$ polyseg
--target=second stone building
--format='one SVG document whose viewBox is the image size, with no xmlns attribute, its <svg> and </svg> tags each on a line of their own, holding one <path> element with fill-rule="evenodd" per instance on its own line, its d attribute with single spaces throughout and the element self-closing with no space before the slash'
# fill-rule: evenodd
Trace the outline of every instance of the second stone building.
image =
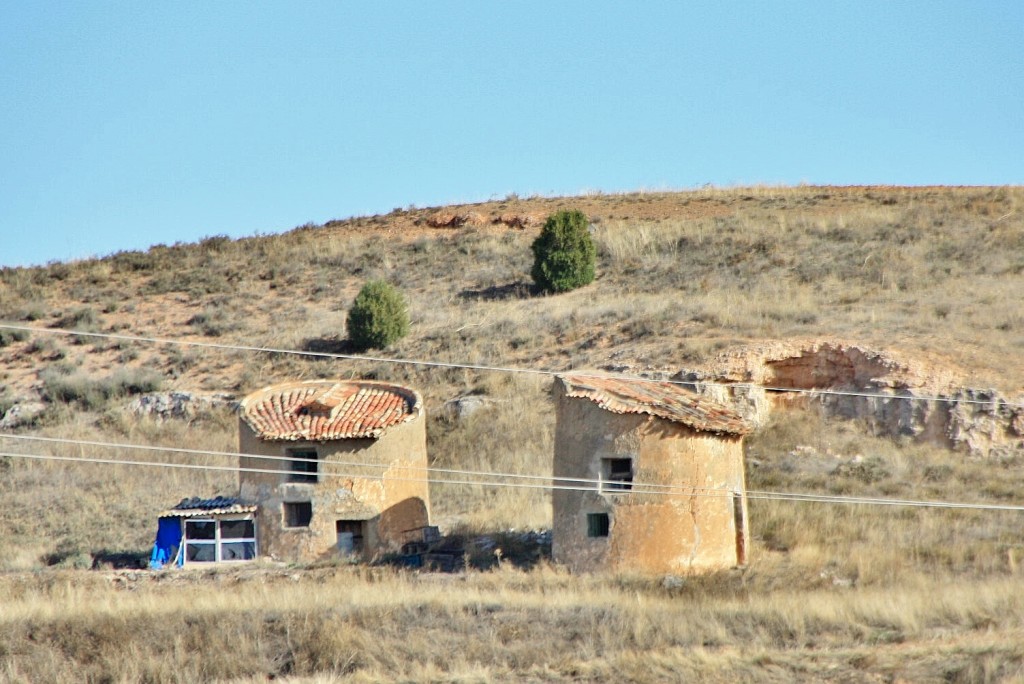
<svg viewBox="0 0 1024 684">
<path fill-rule="evenodd" d="M 745 564 L 749 539 L 742 441 L 751 428 L 737 413 L 697 395 L 674 383 L 581 374 L 559 376 L 555 381 L 556 423 L 553 506 L 553 559 L 577 571 L 607 570 L 622 572 L 681 574 L 727 568 Z"/>
</svg>

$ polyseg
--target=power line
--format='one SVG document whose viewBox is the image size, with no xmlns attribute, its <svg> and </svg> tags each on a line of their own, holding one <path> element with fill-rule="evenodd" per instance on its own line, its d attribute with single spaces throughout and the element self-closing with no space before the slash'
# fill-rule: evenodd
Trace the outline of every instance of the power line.
<svg viewBox="0 0 1024 684">
<path fill-rule="evenodd" d="M 231 452 L 109 442 L 24 435 L 10 435 L 0 434 L 0 439 L 43 442 L 125 450 L 152 451 L 191 455 L 257 459 L 275 461 L 295 462 L 302 459 L 285 456 L 268 455 L 239 452 Z M 403 470 L 413 470 L 450 475 L 459 475 L 477 477 L 494 477 L 549 481 L 554 480 L 595 485 L 608 484 L 608 480 L 527 474 L 416 466 L 402 466 Z M 379 464 L 356 461 L 333 460 L 319 462 L 324 465 L 350 467 L 364 467 L 384 470 L 394 467 L 390 464 Z M 651 488 L 670 490 L 680 490 L 707 489 L 698 487 L 656 484 L 652 483 L 644 485 Z M 283 472 L 278 470 L 258 472 Z"/>
<path fill-rule="evenodd" d="M 70 330 L 59 328 L 41 328 L 0 323 L 0 328 L 34 333 L 86 337 L 143 343 L 185 346 L 220 350 L 254 352 L 342 360 L 361 361 L 438 368 L 546 376 L 555 376 L 571 373 L 580 377 L 592 377 L 579 372 L 496 366 L 477 364 L 384 357 L 240 345 L 129 335 Z M 850 397 L 995 406 L 1014 408 L 1024 408 L 1024 402 L 1016 402 L 923 395 L 917 396 L 889 394 L 877 392 L 825 389 L 809 389 L 763 385 L 752 383 L 726 383 L 710 381 L 659 380 L 621 374 L 610 373 L 595 377 L 607 377 L 636 382 L 663 382 L 692 388 L 711 387 L 730 389 L 759 389 L 768 392 L 800 394 L 811 396 L 846 396 Z"/>
<path fill-rule="evenodd" d="M 618 496 L 643 495 L 713 498 L 730 497 L 737 493 L 731 488 L 680 488 L 674 491 L 644 490 L 642 483 L 631 483 L 635 487 L 630 490 L 604 490 L 597 486 L 575 486 L 555 484 L 563 479 L 552 475 L 552 484 L 446 479 L 432 479 L 428 477 L 407 477 L 330 472 L 318 474 L 326 477 L 435 484 L 463 485 L 596 493 Z M 747 499 L 849 505 L 865 505 L 1017 512 L 1024 511 L 1024 505 L 997 504 L 829 495 L 747 490 Z M 184 463 L 154 462 L 119 459 L 10 452 L 0 452 L 1 457 L 111 465 L 142 466 L 225 472 L 244 472 L 282 475 L 285 471 L 278 469 L 269 469 Z M 417 470 L 413 468 L 397 467 L 396 470 Z"/>
<path fill-rule="evenodd" d="M 294 457 L 159 446 L 25 435 L 0 435 L 0 439 L 7 439 L 115 449 L 172 453 L 188 455 L 256 459 L 291 463 L 297 461 Z M 596 478 L 580 478 L 555 475 L 543 475 L 416 466 L 401 466 L 399 469 L 447 476 L 452 475 L 468 477 L 571 483 L 591 486 L 579 487 L 580 491 L 597 491 L 623 493 L 628 490 L 607 489 L 619 482 Z M 783 497 L 792 500 L 862 503 L 879 503 L 883 505 L 922 504 L 916 500 L 873 497 L 850 497 L 809 493 L 777 492 L 757 490 L 747 490 L 748 497 L 776 498 Z M 630 481 L 631 488 L 637 493 L 681 494 L 692 495 L 697 492 L 734 491 L 727 488 L 703 487 Z M 319 462 L 325 466 L 367 468 L 384 470 L 394 468 L 393 464 L 381 464 L 362 461 L 348 461 L 332 460 Z M 244 472 L 277 473 L 288 472 L 277 469 L 263 469 L 227 465 L 226 469 Z M 464 481 L 433 479 L 427 478 L 416 480 L 439 483 L 470 484 Z M 320 474 L 332 476 L 351 477 L 348 473 L 337 473 L 333 470 L 321 470 Z M 951 507 L 974 507 L 975 504 L 946 503 Z M 506 481 L 495 486 L 511 486 Z M 483 484 L 474 479 L 473 484 Z M 389 479 L 382 476 L 373 479 Z"/>
<path fill-rule="evenodd" d="M 368 475 L 363 473 L 339 472 L 316 473 L 325 477 L 348 479 L 436 484 L 489 486 L 525 489 L 594 492 L 621 494 L 636 494 L 690 496 L 724 496 L 733 494 L 732 489 L 698 488 L 681 488 L 677 491 L 644 490 L 636 482 L 633 490 L 602 491 L 595 486 L 586 487 L 554 484 L 563 479 L 552 476 L 543 479 L 554 481 L 550 484 L 452 479 L 432 479 L 428 477 L 405 477 L 389 475 Z M 111 465 L 134 465 L 167 468 L 238 472 L 281 475 L 289 472 L 278 469 L 211 465 L 191 463 L 173 463 L 162 461 L 138 461 L 121 459 L 12 452 L 0 452 L 0 457 L 4 457 Z M 431 470 L 413 467 L 396 466 L 392 464 L 390 468 L 397 470 Z"/>
</svg>

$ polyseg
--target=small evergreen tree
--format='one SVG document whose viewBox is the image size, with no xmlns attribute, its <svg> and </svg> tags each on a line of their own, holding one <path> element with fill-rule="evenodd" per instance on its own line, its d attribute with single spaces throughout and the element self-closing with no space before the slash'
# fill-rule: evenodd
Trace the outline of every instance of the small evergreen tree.
<svg viewBox="0 0 1024 684">
<path fill-rule="evenodd" d="M 531 246 L 535 259 L 531 274 L 535 283 L 541 290 L 554 293 L 568 291 L 590 283 L 595 276 L 596 248 L 589 232 L 587 217 L 580 210 L 562 210 L 548 217 L 540 234 Z"/>
<path fill-rule="evenodd" d="M 385 281 L 375 280 L 366 283 L 359 292 L 347 316 L 348 338 L 353 345 L 360 350 L 384 348 L 408 334 L 410 323 L 407 305 L 400 291 Z"/>
</svg>

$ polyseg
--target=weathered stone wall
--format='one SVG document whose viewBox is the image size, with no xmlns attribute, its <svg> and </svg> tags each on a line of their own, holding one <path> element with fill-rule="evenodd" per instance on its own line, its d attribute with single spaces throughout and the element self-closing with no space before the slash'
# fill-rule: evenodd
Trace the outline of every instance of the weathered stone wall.
<svg viewBox="0 0 1024 684">
<path fill-rule="evenodd" d="M 307 562 L 335 556 L 337 552 L 336 520 L 365 520 L 364 556 L 368 558 L 390 551 L 397 551 L 406 538 L 406 532 L 429 524 L 429 496 L 424 418 L 422 414 L 410 421 L 390 428 L 378 439 L 353 439 L 322 442 L 285 442 L 260 440 L 244 420 L 239 420 L 240 452 L 254 455 L 240 458 L 240 496 L 244 502 L 258 503 L 257 530 L 260 554 L 282 560 Z M 318 481 L 314 483 L 289 483 L 290 467 L 289 461 L 261 459 L 256 455 L 284 457 L 289 450 L 309 448 L 319 452 Z M 312 502 L 312 518 L 309 527 L 286 527 L 284 523 L 284 502 Z M 245 472 L 250 468 L 273 472 Z"/>
<path fill-rule="evenodd" d="M 1024 455 L 1024 398 L 1010 399 L 993 390 L 962 388 L 958 373 L 940 367 L 935 360 L 912 362 L 837 341 L 811 341 L 759 345 L 728 352 L 705 368 L 681 371 L 675 379 L 693 383 L 692 389 L 734 409 L 756 425 L 765 425 L 773 409 L 818 408 L 830 416 L 861 421 L 877 435 L 902 436 L 943 446 L 983 458 L 1007 459 Z M 765 386 L 808 390 L 808 393 L 786 393 L 766 391 Z"/>
<path fill-rule="evenodd" d="M 635 485 L 655 484 L 697 489 L 667 494 L 632 492 L 566 491 L 556 489 L 553 493 L 553 558 L 574 571 L 604 570 L 661 574 L 679 574 L 733 567 L 746 561 L 747 517 L 741 438 L 698 433 L 679 424 L 650 416 L 607 412 L 588 399 L 568 398 L 556 383 L 557 423 L 553 470 L 556 484 L 578 487 L 585 486 L 562 478 L 599 479 L 602 458 L 633 458 Z M 587 513 L 608 513 L 610 528 L 608 537 L 588 537 Z M 737 517 L 734 506 L 742 512 Z"/>
</svg>

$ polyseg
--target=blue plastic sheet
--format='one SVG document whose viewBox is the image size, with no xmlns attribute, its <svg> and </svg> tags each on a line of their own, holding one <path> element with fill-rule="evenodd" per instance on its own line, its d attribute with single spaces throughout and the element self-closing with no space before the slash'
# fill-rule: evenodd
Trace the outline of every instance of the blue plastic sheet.
<svg viewBox="0 0 1024 684">
<path fill-rule="evenodd" d="M 150 569 L 157 570 L 161 569 L 171 562 L 181 566 L 184 561 L 183 554 L 179 553 L 183 540 L 182 518 L 159 518 L 156 537 L 149 565 Z"/>
</svg>

